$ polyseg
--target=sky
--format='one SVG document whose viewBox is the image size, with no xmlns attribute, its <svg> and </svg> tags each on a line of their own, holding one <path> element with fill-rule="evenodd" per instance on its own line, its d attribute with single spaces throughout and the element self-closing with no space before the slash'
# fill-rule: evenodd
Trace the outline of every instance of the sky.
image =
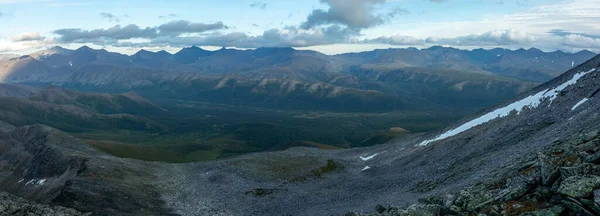
<svg viewBox="0 0 600 216">
<path fill-rule="evenodd" d="M 157 51 L 163 49 L 172 52 L 194 45 L 209 49 L 216 49 L 221 47 L 246 48 L 269 47 L 293 47 L 299 49 L 309 49 L 331 54 L 363 51 L 381 48 L 448 46 L 464 49 L 499 47 L 513 49 L 534 47 L 547 51 L 561 50 L 567 52 L 576 52 L 585 49 L 600 53 L 600 0 L 284 0 L 219 0 L 127 0 L 0 0 L 0 53 L 25 54 L 55 46 L 77 48 L 84 45 L 129 54 L 142 49 Z"/>
</svg>

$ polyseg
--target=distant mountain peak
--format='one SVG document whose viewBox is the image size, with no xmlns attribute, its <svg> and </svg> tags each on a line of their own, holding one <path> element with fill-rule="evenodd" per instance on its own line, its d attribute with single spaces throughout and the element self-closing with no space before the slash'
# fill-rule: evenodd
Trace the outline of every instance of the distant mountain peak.
<svg viewBox="0 0 600 216">
<path fill-rule="evenodd" d="M 583 55 L 590 55 L 597 54 L 586 49 L 585 49 L 583 50 L 582 50 L 574 54 Z"/>
</svg>

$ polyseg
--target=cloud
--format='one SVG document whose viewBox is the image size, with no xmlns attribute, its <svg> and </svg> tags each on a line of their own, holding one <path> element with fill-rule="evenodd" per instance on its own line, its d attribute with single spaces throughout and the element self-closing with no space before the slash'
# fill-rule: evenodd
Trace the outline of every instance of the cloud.
<svg viewBox="0 0 600 216">
<path fill-rule="evenodd" d="M 99 14 L 102 18 L 106 19 L 110 22 L 119 22 L 121 21 L 119 17 L 110 13 L 103 12 Z"/>
<path fill-rule="evenodd" d="M 117 25 L 111 28 L 105 29 L 84 30 L 80 29 L 63 29 L 55 30 L 54 33 L 60 36 L 59 41 L 67 43 L 74 42 L 78 42 L 83 43 L 100 40 L 117 40 L 121 39 L 142 38 L 152 38 L 157 36 L 157 32 L 156 28 L 141 28 L 137 25 L 129 24 L 131 25 L 123 26 Z"/>
<path fill-rule="evenodd" d="M 185 33 L 195 33 L 204 32 L 212 30 L 224 29 L 228 28 L 222 22 L 218 22 L 210 24 L 200 23 L 193 23 L 189 21 L 185 20 L 177 20 L 179 21 L 174 21 L 161 25 L 157 27 L 160 35 L 172 35 L 176 36 Z"/>
<path fill-rule="evenodd" d="M 307 29 L 322 25 L 337 24 L 347 26 L 348 28 L 359 29 L 364 29 L 383 24 L 389 14 L 376 14 L 376 6 L 381 5 L 386 2 L 383 0 L 321 0 L 321 2 L 329 5 L 329 10 L 315 9 L 309 14 L 306 21 L 301 26 L 302 28 Z"/>
<path fill-rule="evenodd" d="M 350 43 L 350 36 L 359 34 L 356 31 L 336 25 L 320 28 L 315 28 L 307 30 L 291 26 L 279 29 L 270 29 L 263 32 L 262 34 L 254 36 L 242 32 L 220 33 L 216 33 L 204 35 L 180 37 L 159 37 L 147 42 L 138 43 L 134 42 L 113 43 L 112 46 L 129 47 L 141 47 L 152 46 L 163 47 L 167 46 L 174 47 L 180 47 L 193 45 L 202 46 L 216 46 L 246 48 L 271 47 L 301 47 L 339 43 Z"/>
<path fill-rule="evenodd" d="M 535 42 L 535 37 L 531 35 L 526 32 L 516 29 L 511 29 L 507 30 L 499 30 L 491 31 L 480 34 L 474 34 L 463 36 L 456 37 L 452 38 L 444 38 L 430 37 L 426 39 L 426 42 L 436 44 L 458 46 L 489 46 L 516 45 L 514 44 L 522 45 L 526 45 Z"/>
<path fill-rule="evenodd" d="M 45 39 L 45 37 L 41 36 L 39 33 L 35 32 L 26 32 L 18 35 L 14 36 L 12 40 L 15 42 L 32 41 L 41 41 Z"/>
<path fill-rule="evenodd" d="M 428 1 L 436 3 L 441 3 L 449 1 L 447 0 L 425 0 Z"/>
<path fill-rule="evenodd" d="M 587 49 L 600 49 L 600 39 L 598 38 L 594 38 L 588 37 L 581 35 L 575 34 L 571 34 L 564 37 L 562 43 L 567 46 L 569 47 Z"/>
<path fill-rule="evenodd" d="M 552 29 L 552 30 L 547 33 L 549 33 L 553 35 L 560 36 L 561 36 L 578 35 L 590 38 L 600 39 L 600 35 L 596 35 L 583 33 L 579 33 L 571 32 L 560 29 Z"/>
<path fill-rule="evenodd" d="M 426 40 L 416 38 L 411 36 L 399 35 L 400 34 L 389 37 L 384 36 L 373 39 L 371 39 L 363 40 L 362 43 L 371 43 L 379 44 L 400 45 L 424 45 L 425 41 Z"/>
<path fill-rule="evenodd" d="M 108 44 L 115 40 L 122 40 L 138 38 L 151 39 L 164 36 L 168 36 L 173 37 L 188 33 L 198 33 L 227 28 L 222 22 L 218 22 L 210 24 L 199 23 L 195 23 L 183 20 L 166 23 L 156 27 L 150 27 L 142 28 L 136 25 L 132 24 L 124 26 L 119 25 L 106 29 L 82 30 L 84 29 L 59 29 L 54 31 L 53 33 L 59 35 L 58 41 L 65 43 L 69 43 L 73 42 L 78 43 L 98 43 L 99 41 L 106 40 Z"/>
<path fill-rule="evenodd" d="M 250 7 L 254 8 L 258 8 L 263 10 L 266 9 L 268 4 L 263 2 L 256 2 L 251 4 L 250 3 Z"/>
<path fill-rule="evenodd" d="M 159 16 L 160 19 L 169 18 L 175 18 L 179 17 L 179 15 L 174 13 L 169 14 L 164 16 Z"/>
</svg>

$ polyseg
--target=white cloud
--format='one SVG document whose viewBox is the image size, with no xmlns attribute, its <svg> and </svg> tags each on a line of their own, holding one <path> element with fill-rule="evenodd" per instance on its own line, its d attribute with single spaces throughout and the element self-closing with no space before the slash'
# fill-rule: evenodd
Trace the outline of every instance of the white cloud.
<svg viewBox="0 0 600 216">
<path fill-rule="evenodd" d="M 426 39 L 426 42 L 429 43 L 445 45 L 464 46 L 497 46 L 518 44 L 521 45 L 527 45 L 532 43 L 535 41 L 535 37 L 531 35 L 526 32 L 516 29 L 510 29 L 508 30 L 495 30 L 486 32 L 479 34 L 474 34 L 463 36 L 456 37 L 452 38 L 442 38 L 430 37 Z"/>
<path fill-rule="evenodd" d="M 389 37 L 382 36 L 374 39 L 369 39 L 361 41 L 364 43 L 377 43 L 381 44 L 398 45 L 424 45 L 425 40 L 416 38 L 415 37 L 397 34 Z"/>
<path fill-rule="evenodd" d="M 587 49 L 600 49 L 600 39 L 592 38 L 580 35 L 575 34 L 571 34 L 564 37 L 562 43 L 567 46 L 571 47 Z"/>
</svg>

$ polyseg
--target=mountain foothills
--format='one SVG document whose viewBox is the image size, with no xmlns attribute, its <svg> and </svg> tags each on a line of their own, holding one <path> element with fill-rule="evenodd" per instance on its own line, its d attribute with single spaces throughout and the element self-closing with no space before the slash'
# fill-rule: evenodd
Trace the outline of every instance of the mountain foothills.
<svg viewBox="0 0 600 216">
<path fill-rule="evenodd" d="M 215 103 L 239 106 L 252 106 L 278 109 L 325 110 L 340 112 L 384 112 L 396 110 L 436 110 L 445 109 L 478 110 L 492 105 L 533 87 L 537 83 L 547 81 L 564 71 L 593 57 L 594 53 L 583 51 L 576 53 L 566 53 L 559 51 L 547 53 L 537 49 L 519 50 L 494 49 L 490 50 L 477 49 L 471 51 L 442 47 L 376 50 L 368 52 L 346 54 L 331 56 L 313 51 L 297 50 L 290 48 L 260 48 L 252 50 L 225 49 L 209 51 L 193 46 L 172 54 L 164 51 L 154 52 L 142 50 L 131 56 L 100 50 L 95 50 L 85 46 L 75 50 L 55 47 L 26 56 L 0 60 L 0 79 L 7 83 L 43 85 L 50 84 L 81 91 L 122 92 L 134 91 L 150 99 L 165 98 Z"/>
<path fill-rule="evenodd" d="M 9 193 L 0 193 L 0 209 L 9 214 L 49 214 L 82 215 L 90 212 L 96 215 L 520 215 L 600 215 L 600 117 L 597 111 L 600 107 L 600 55 L 570 69 L 564 73 L 534 88 L 524 88 L 519 95 L 429 133 L 407 133 L 403 129 L 395 127 L 386 132 L 406 134 L 401 138 L 379 145 L 357 148 L 324 150 L 323 144 L 303 142 L 309 146 L 322 148 L 297 147 L 285 150 L 254 153 L 203 162 L 181 163 L 161 163 L 118 157 L 114 147 L 118 141 L 95 143 L 92 134 L 65 133 L 48 126 L 27 124 L 15 121 L 0 123 L 0 189 Z M 6 110 L 9 106 L 2 107 L 3 114 L 38 121 L 67 109 L 75 110 L 71 119 L 80 118 L 95 122 L 83 127 L 90 128 L 118 122 L 143 125 L 154 134 L 170 128 L 168 119 L 177 117 L 164 113 L 188 109 L 211 108 L 220 112 L 241 107 L 228 104 L 214 104 L 189 100 L 170 109 L 134 93 L 82 93 L 57 87 L 40 88 L 9 85 L 3 87 L 8 103 L 31 108 Z M 64 76 L 51 76 L 53 84 L 68 88 L 101 88 L 106 85 L 140 89 L 146 81 L 168 80 L 181 83 L 182 75 L 203 81 L 228 66 L 241 73 L 228 76 L 229 91 L 242 80 L 259 79 L 293 79 L 306 83 L 320 83 L 312 78 L 303 78 L 300 72 L 290 69 L 287 78 L 280 76 L 264 77 L 272 72 L 243 63 L 217 67 L 191 58 L 175 57 L 163 63 L 199 68 L 215 68 L 201 75 L 162 71 L 148 72 L 146 80 L 117 82 L 109 78 L 119 76 L 127 77 L 143 66 L 128 67 L 119 64 L 131 62 L 113 60 L 131 58 L 94 50 L 107 56 L 97 57 L 92 61 L 113 63 L 100 66 L 113 69 L 94 71 L 98 76 L 83 76 L 86 67 L 99 68 L 95 63 L 80 66 L 73 60 L 51 66 L 34 56 L 10 60 L 9 64 L 40 69 L 20 76 L 16 73 L 10 74 L 8 80 L 34 82 L 45 74 L 53 74 L 58 68 L 78 67 L 71 70 L 62 70 Z M 392 86 L 409 79 L 418 83 L 453 81 L 476 83 L 480 76 L 496 77 L 498 82 L 519 83 L 518 79 L 498 76 L 517 73 L 495 73 L 488 70 L 463 72 L 470 75 L 457 75 L 459 70 L 442 70 L 411 66 L 385 72 L 384 64 L 370 65 L 366 63 L 344 69 L 347 65 L 331 59 L 324 70 L 343 68 L 338 74 L 348 77 L 364 76 L 361 80 L 379 80 Z M 130 110 L 147 110 L 146 117 L 122 121 Z M 325 114 L 332 118 L 340 113 L 308 113 L 294 115 L 311 120 Z M 231 52 L 243 57 L 246 51 L 230 51 L 205 52 L 193 47 L 207 59 L 220 52 Z M 273 58 L 259 57 L 259 51 L 250 51 L 254 57 L 272 65 Z M 299 52 L 312 61 L 318 61 L 314 52 Z M 255 129 L 256 125 L 238 126 L 238 132 Z M 162 83 L 164 92 L 174 91 L 172 84 Z M 252 113 L 271 112 L 267 109 L 254 107 Z M 68 128 L 69 121 L 64 121 L 56 126 Z M 291 68 L 297 61 L 281 63 Z M 488 81 L 481 81 L 483 86 L 493 85 Z M 462 91 L 472 91 L 466 83 Z M 149 60 L 147 64 L 164 64 Z M 143 146 L 159 147 L 146 142 Z M 458 61 L 448 61 L 448 67 Z M 176 123 L 185 129 L 186 123 Z M 308 74 L 315 70 L 304 68 Z M 454 66 L 465 68 L 466 63 Z"/>
<path fill-rule="evenodd" d="M 116 156 L 153 161 L 176 162 L 205 161 L 253 152 L 280 150 L 298 146 L 305 146 L 329 149 L 368 146 L 382 143 L 404 135 L 437 129 L 474 112 L 515 96 L 593 56 L 592 52 L 565 53 L 559 51 L 548 53 L 536 49 L 520 50 L 493 49 L 489 50 L 478 49 L 470 51 L 444 47 L 393 49 L 330 56 L 314 51 L 297 50 L 290 48 L 260 48 L 252 50 L 223 49 L 208 51 L 195 46 L 183 49 L 175 54 L 142 50 L 132 55 L 127 55 L 84 47 L 74 50 L 56 47 L 19 57 L 8 56 L 0 61 L 0 120 L 15 126 L 43 124 L 65 131 L 102 151 Z"/>
</svg>

